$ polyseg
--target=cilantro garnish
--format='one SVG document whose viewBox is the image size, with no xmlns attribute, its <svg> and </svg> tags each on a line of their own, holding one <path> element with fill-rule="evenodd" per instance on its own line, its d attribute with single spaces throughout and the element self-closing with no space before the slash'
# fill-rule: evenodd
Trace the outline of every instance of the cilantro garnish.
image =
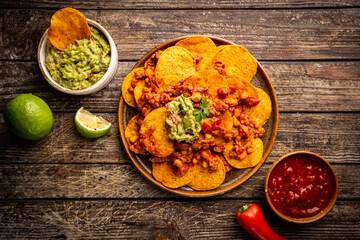
<svg viewBox="0 0 360 240">
<path fill-rule="evenodd" d="M 195 119 L 197 122 L 201 122 L 204 119 L 209 116 L 210 112 L 209 111 L 209 103 L 206 98 L 203 97 L 201 100 L 200 107 L 200 109 L 194 109 L 193 112 L 194 117 L 195 115 Z"/>
</svg>

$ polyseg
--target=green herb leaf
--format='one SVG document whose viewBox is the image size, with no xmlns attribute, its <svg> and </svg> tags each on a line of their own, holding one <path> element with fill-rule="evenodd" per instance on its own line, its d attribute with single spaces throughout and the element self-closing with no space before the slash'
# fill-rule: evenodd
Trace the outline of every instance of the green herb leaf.
<svg viewBox="0 0 360 240">
<path fill-rule="evenodd" d="M 196 115 L 195 118 L 196 122 L 201 122 L 202 120 L 202 118 L 200 114 Z"/>
<path fill-rule="evenodd" d="M 193 112 L 194 117 L 195 115 L 195 119 L 198 123 L 199 122 L 200 114 L 200 110 L 198 109 L 194 109 Z"/>
<path fill-rule="evenodd" d="M 204 105 L 207 103 L 207 100 L 204 96 L 201 100 L 201 104 Z M 201 106 L 201 105 L 200 104 L 200 106 Z"/>
<path fill-rule="evenodd" d="M 196 116 L 197 115 L 202 111 L 200 110 L 195 108 L 193 111 L 193 115 Z"/>
<path fill-rule="evenodd" d="M 193 112 L 194 117 L 195 115 L 195 120 L 198 122 L 200 122 L 208 116 L 209 116 L 210 112 L 209 111 L 209 103 L 206 98 L 203 97 L 201 100 L 200 107 L 202 109 L 194 109 Z"/>
<path fill-rule="evenodd" d="M 206 117 L 210 115 L 208 114 L 210 114 L 209 109 L 204 109 L 203 112 L 206 116 Z"/>
<path fill-rule="evenodd" d="M 200 107 L 202 108 L 203 112 L 206 116 L 206 117 L 209 116 L 210 112 L 209 111 L 209 103 L 207 99 L 203 97 L 201 101 Z"/>
</svg>

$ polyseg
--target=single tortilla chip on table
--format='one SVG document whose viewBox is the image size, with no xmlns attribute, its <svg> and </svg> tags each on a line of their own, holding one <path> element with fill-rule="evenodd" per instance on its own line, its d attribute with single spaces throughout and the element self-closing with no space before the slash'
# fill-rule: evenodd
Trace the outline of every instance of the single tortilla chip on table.
<svg viewBox="0 0 360 240">
<path fill-rule="evenodd" d="M 255 75 L 257 70 L 257 63 L 255 58 L 250 54 L 248 50 L 243 47 L 236 45 L 226 45 L 218 48 L 218 50 L 213 59 L 212 64 L 221 63 L 224 65 L 224 69 L 226 73 L 226 76 L 236 76 L 240 77 L 244 81 L 250 82 Z"/>
<path fill-rule="evenodd" d="M 51 19 L 51 24 L 48 30 L 48 36 L 49 40 L 53 46 L 62 51 L 66 49 L 67 46 L 77 40 L 86 39 L 91 40 L 91 32 L 89 27 L 85 16 L 77 10 L 72 8 L 63 8 L 54 14 Z"/>
<path fill-rule="evenodd" d="M 169 137 L 168 130 L 166 126 L 166 122 L 165 120 L 167 116 L 168 112 L 165 107 L 161 107 L 154 110 L 149 113 L 144 119 L 140 129 L 140 134 L 150 135 L 145 137 L 145 141 L 143 143 L 146 150 L 151 154 L 158 157 L 164 157 L 168 156 L 175 151 L 174 142 Z"/>
<path fill-rule="evenodd" d="M 272 105 L 271 100 L 268 94 L 263 90 L 259 88 L 256 88 L 260 102 L 257 106 L 254 107 L 254 111 L 253 112 L 250 116 L 251 117 L 256 121 L 259 121 L 260 126 L 263 126 L 268 120 L 271 114 L 272 110 Z"/>
<path fill-rule="evenodd" d="M 259 138 L 255 138 L 252 142 L 252 147 L 255 151 L 249 154 L 248 154 L 244 160 L 238 160 L 240 159 L 230 157 L 230 153 L 232 150 L 234 146 L 234 142 L 233 141 L 229 142 L 225 145 L 225 149 L 223 153 L 224 156 L 227 161 L 232 167 L 240 169 L 245 168 L 253 167 L 257 165 L 261 160 L 263 155 L 263 143 L 261 139 Z"/>
<path fill-rule="evenodd" d="M 160 163 L 153 163 L 152 166 L 152 171 L 153 177 L 167 187 L 172 188 L 178 188 L 188 184 L 195 176 L 199 174 L 200 166 L 198 165 L 191 164 L 190 168 L 189 169 L 183 176 L 179 176 L 174 173 L 171 162 L 164 162 Z"/>
<path fill-rule="evenodd" d="M 138 123 L 139 119 L 143 118 L 142 117 L 141 114 L 137 114 L 139 115 L 134 116 L 129 122 L 125 130 L 125 137 L 129 145 L 130 150 L 134 152 L 135 153 L 144 155 L 148 154 L 147 153 L 145 149 L 132 148 L 132 144 L 139 140 L 140 136 L 139 131 L 140 131 L 140 127 Z"/>
<path fill-rule="evenodd" d="M 196 71 L 196 64 L 190 51 L 182 47 L 176 46 L 172 46 L 163 51 L 158 60 L 155 70 L 155 74 L 156 82 L 157 86 L 163 88 L 167 88 L 171 86 L 179 86 L 184 80 L 193 75 Z"/>
<path fill-rule="evenodd" d="M 203 70 L 208 69 L 212 62 L 212 60 L 217 50 L 217 48 L 215 44 L 210 38 L 203 36 L 194 36 L 187 38 L 177 42 L 175 46 L 179 46 L 185 48 L 191 52 L 194 56 L 199 56 L 200 58 L 199 62 L 197 64 L 197 70 Z"/>
<path fill-rule="evenodd" d="M 127 75 L 123 81 L 122 86 L 122 95 L 124 99 L 125 102 L 130 106 L 136 108 L 136 102 L 134 94 L 134 91 L 132 92 L 129 91 L 129 88 L 132 88 L 132 80 L 135 79 L 135 72 L 138 71 L 139 68 L 135 68 L 137 69 L 134 69 Z M 140 80 L 138 83 L 138 85 L 140 81 L 141 82 Z"/>
<path fill-rule="evenodd" d="M 187 185 L 195 190 L 211 190 L 216 188 L 222 184 L 225 179 L 226 173 L 225 167 L 223 163 L 219 157 L 218 160 L 218 169 L 217 171 L 213 171 L 208 167 L 206 168 L 200 167 L 199 173 L 192 179 L 192 181 L 187 184 Z"/>
</svg>

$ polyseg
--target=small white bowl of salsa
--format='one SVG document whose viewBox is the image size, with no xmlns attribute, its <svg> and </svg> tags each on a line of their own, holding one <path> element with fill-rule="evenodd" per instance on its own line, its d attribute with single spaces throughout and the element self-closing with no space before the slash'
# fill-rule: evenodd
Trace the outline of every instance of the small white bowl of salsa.
<svg viewBox="0 0 360 240">
<path fill-rule="evenodd" d="M 89 26 L 99 31 L 101 35 L 105 37 L 107 42 L 110 47 L 110 52 L 105 56 L 108 60 L 109 56 L 110 58 L 107 69 L 102 68 L 101 71 L 92 73 L 92 70 L 91 70 L 89 74 L 89 70 L 76 72 L 76 74 L 80 74 L 84 75 L 80 78 L 72 80 L 65 79 L 65 77 L 63 82 L 62 77 L 58 77 L 58 81 L 54 79 L 51 74 L 50 68 L 51 67 L 47 68 L 46 63 L 46 56 L 49 42 L 48 37 L 48 30 L 46 30 L 41 39 L 38 48 L 38 63 L 41 71 L 44 77 L 49 84 L 56 89 L 61 92 L 73 95 L 86 95 L 94 93 L 104 88 L 113 78 L 115 74 L 117 69 L 118 59 L 118 55 L 117 51 L 116 46 L 112 38 L 105 28 L 98 23 L 92 20 L 87 19 Z M 57 54 L 61 55 L 63 52 L 58 50 Z M 91 69 L 96 69 L 96 65 L 92 65 Z M 53 75 L 55 78 L 54 72 L 57 71 L 53 71 Z M 71 74 L 71 69 L 69 71 Z M 104 56 L 100 56 L 101 58 Z"/>
</svg>

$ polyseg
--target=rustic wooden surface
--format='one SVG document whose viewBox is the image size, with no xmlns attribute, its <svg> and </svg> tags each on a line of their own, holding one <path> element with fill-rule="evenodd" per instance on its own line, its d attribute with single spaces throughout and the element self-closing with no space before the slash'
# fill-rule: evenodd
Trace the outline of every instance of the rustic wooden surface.
<svg viewBox="0 0 360 240">
<path fill-rule="evenodd" d="M 300 1 L 293 0 L 193 1 L 186 0 L 174 1 L 102 1 L 98 0 L 80 1 L 31 1 L 1 1 L 0 18 L 0 112 L 4 109 L 6 103 L 19 94 L 32 93 L 42 97 L 50 106 L 54 114 L 54 128 L 48 136 L 39 141 L 31 142 L 19 139 L 9 132 L 0 113 L 0 238 L 47 239 L 246 239 L 252 238 L 237 225 L 234 214 L 239 207 L 250 202 L 259 204 L 273 229 L 291 239 L 360 239 L 360 1 L 353 0 L 335 1 L 326 0 Z M 203 199 L 190 199 L 171 194 L 153 185 L 138 172 L 127 156 L 121 141 L 117 124 L 117 109 L 123 79 L 141 56 L 153 47 L 169 39 L 192 34 L 204 34 L 222 37 L 244 46 L 258 59 L 270 77 L 277 93 L 280 115 L 278 136 L 269 158 L 256 174 L 238 188 L 220 196 Z M 41 74 L 36 61 L 37 45 L 42 34 L 49 25 L 51 15 L 60 8 L 70 6 L 80 9 L 86 16 L 99 22 L 111 33 L 117 45 L 119 56 L 119 66 L 115 78 L 104 90 L 89 96 L 69 96 L 56 91 L 47 84 Z M 299 225 L 288 223 L 277 217 L 266 204 L 263 186 L 266 173 L 272 162 L 285 153 L 295 150 L 309 150 L 322 155 L 331 163 L 339 179 L 339 197 L 332 211 L 324 218 L 314 223 Z M 115 123 L 109 134 L 97 140 L 84 139 L 76 132 L 73 122 L 74 113 L 81 105 Z"/>
</svg>

